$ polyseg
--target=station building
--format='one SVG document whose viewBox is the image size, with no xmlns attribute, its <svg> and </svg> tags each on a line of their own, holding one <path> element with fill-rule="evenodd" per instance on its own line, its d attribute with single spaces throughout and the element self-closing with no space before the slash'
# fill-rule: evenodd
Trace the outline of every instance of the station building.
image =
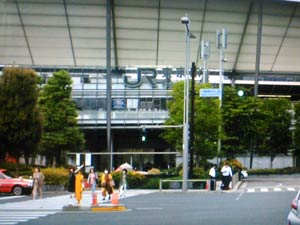
<svg viewBox="0 0 300 225">
<path fill-rule="evenodd" d="M 0 4 L 0 67 L 15 66 L 32 68 L 47 79 L 53 72 L 64 68 L 71 74 L 73 82 L 72 96 L 78 108 L 78 123 L 84 132 L 87 140 L 87 160 L 98 169 L 106 168 L 109 161 L 114 168 L 127 161 L 139 170 L 151 165 L 161 168 L 175 165 L 179 158 L 179 150 L 173 149 L 159 136 L 164 129 L 182 129 L 180 125 L 170 128 L 163 125 L 168 116 L 167 102 L 171 97 L 172 83 L 181 80 L 189 56 L 189 65 L 194 62 L 197 69 L 197 82 L 202 82 L 204 78 L 202 71 L 208 71 L 207 82 L 217 86 L 220 82 L 219 75 L 221 71 L 224 85 L 241 85 L 256 88 L 258 97 L 284 96 L 293 101 L 298 101 L 300 97 L 300 84 L 299 80 L 300 70 L 300 9 L 298 1 L 259 0 L 125 0 L 14 0 L 2 0 Z M 218 45 L 220 31 L 226 29 L 226 46 Z M 81 162 L 86 160 L 81 152 L 70 156 L 72 162 Z M 182 17 L 188 17 L 190 23 L 184 25 Z M 108 96 L 108 81 L 107 76 L 111 82 L 111 91 Z M 203 46 L 209 46 L 208 51 L 201 55 Z M 107 122 L 107 113 L 111 114 L 109 124 Z M 187 27 L 195 38 L 187 34 Z M 187 35 L 189 37 L 190 48 L 187 47 Z M 146 140 L 141 137 L 146 130 Z"/>
</svg>

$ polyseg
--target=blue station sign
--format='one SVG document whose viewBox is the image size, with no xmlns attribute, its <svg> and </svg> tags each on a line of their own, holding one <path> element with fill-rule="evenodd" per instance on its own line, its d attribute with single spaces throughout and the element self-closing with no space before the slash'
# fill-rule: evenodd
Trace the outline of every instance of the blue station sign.
<svg viewBox="0 0 300 225">
<path fill-rule="evenodd" d="M 204 89 L 200 89 L 200 97 L 219 97 L 221 92 L 220 93 L 220 89 L 216 88 L 208 88 Z"/>
</svg>

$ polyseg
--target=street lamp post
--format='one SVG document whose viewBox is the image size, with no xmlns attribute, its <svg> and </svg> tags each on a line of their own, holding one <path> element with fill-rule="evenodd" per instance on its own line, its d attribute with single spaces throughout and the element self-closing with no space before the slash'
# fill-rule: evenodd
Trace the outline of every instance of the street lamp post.
<svg viewBox="0 0 300 225">
<path fill-rule="evenodd" d="M 187 188 L 188 172 L 188 164 L 189 142 L 189 76 L 190 54 L 190 38 L 195 38 L 195 37 L 190 31 L 190 22 L 188 17 L 187 14 L 181 18 L 182 25 L 183 24 L 184 24 L 186 28 L 185 32 L 186 44 L 186 58 L 184 88 L 184 101 L 183 128 L 183 176 L 182 191 L 187 191 L 188 187 Z"/>
<path fill-rule="evenodd" d="M 217 30 L 216 35 L 216 46 L 220 51 L 220 62 L 219 81 L 219 90 L 220 109 L 221 109 L 223 102 L 223 84 L 224 62 L 228 61 L 224 58 L 223 52 L 224 51 L 222 50 L 227 48 L 227 32 L 225 28 L 224 27 L 221 31 Z M 218 140 L 218 148 L 217 153 L 218 151 L 218 158 L 221 152 L 221 139 L 219 136 Z M 221 134 L 221 125 L 219 125 L 219 135 Z"/>
</svg>

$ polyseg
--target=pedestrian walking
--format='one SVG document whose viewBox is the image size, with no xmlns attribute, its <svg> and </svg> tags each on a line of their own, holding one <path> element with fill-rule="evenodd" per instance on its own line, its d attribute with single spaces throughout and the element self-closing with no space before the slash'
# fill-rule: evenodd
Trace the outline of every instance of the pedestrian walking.
<svg viewBox="0 0 300 225">
<path fill-rule="evenodd" d="M 119 191 L 119 193 L 120 197 L 124 197 L 126 196 L 127 188 L 127 169 L 123 169 L 122 172 L 122 174 L 120 178 Z"/>
<path fill-rule="evenodd" d="M 42 172 L 41 172 L 39 167 L 37 167 L 34 169 L 33 178 L 33 192 L 32 190 L 33 201 L 37 196 L 38 194 L 39 196 L 40 200 L 42 197 L 42 191 L 44 183 L 44 178 L 45 178 Z"/>
<path fill-rule="evenodd" d="M 209 173 L 210 179 L 210 190 L 213 191 L 216 189 L 216 165 L 213 165 L 210 169 Z"/>
<path fill-rule="evenodd" d="M 230 189 L 229 186 L 230 183 L 232 178 L 232 171 L 230 167 L 226 161 L 225 163 L 221 170 L 222 176 L 222 183 L 221 188 L 222 190 L 226 190 Z"/>
<path fill-rule="evenodd" d="M 96 186 L 97 181 L 95 180 L 97 179 L 96 174 L 95 174 L 93 169 L 90 169 L 90 172 L 88 178 L 88 183 L 92 189 L 92 196 L 95 192 Z"/>
<path fill-rule="evenodd" d="M 70 168 L 69 171 L 68 187 L 68 191 L 70 194 L 70 198 L 72 198 L 75 191 L 75 173 L 73 168 Z"/>
<path fill-rule="evenodd" d="M 113 187 L 115 186 L 114 181 L 112 177 L 112 176 L 107 169 L 105 169 L 103 174 L 101 178 L 102 194 L 103 199 L 104 201 L 106 197 L 108 194 L 108 200 L 112 199 L 111 198 L 111 194 L 113 193 Z"/>
</svg>

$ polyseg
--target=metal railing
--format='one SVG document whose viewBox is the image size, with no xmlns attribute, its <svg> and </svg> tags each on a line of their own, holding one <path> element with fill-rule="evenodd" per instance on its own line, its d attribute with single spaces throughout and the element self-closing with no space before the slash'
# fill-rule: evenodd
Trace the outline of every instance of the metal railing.
<svg viewBox="0 0 300 225">
<path fill-rule="evenodd" d="M 189 179 L 187 180 L 188 184 L 188 189 L 208 190 L 210 190 L 210 184 L 209 179 Z M 162 191 L 163 189 L 163 183 L 173 183 L 173 187 L 172 185 L 171 188 L 168 189 L 181 189 L 183 180 L 177 180 L 165 179 L 161 179 L 159 185 L 159 190 Z M 233 188 L 237 185 L 240 180 L 239 177 L 239 173 L 235 173 L 232 177 L 232 188 Z M 198 182 L 197 186 L 193 184 L 197 183 Z"/>
<path fill-rule="evenodd" d="M 209 184 L 209 180 L 207 179 L 188 179 L 187 182 L 188 189 L 194 189 L 209 190 L 208 186 Z M 168 189 L 181 189 L 183 181 L 184 180 L 178 180 L 164 179 L 160 179 L 159 188 L 160 191 L 164 190 L 163 189 L 163 183 L 173 183 L 174 185 L 170 188 Z"/>
</svg>

